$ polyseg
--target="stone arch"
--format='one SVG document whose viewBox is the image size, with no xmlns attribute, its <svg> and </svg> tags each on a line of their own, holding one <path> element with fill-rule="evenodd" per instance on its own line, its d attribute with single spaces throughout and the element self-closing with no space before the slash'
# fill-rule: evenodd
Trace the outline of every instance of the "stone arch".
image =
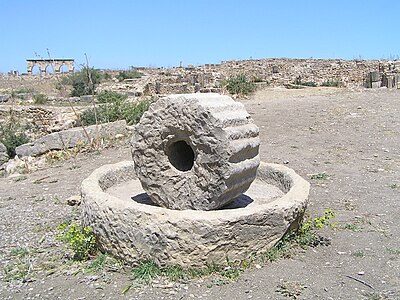
<svg viewBox="0 0 400 300">
<path fill-rule="evenodd" d="M 44 69 L 44 73 L 47 75 L 54 74 L 55 72 L 55 70 L 52 64 L 48 64 Z"/>
<path fill-rule="evenodd" d="M 32 66 L 28 72 L 29 73 L 33 75 L 41 75 L 42 71 L 42 69 L 40 65 L 38 64 L 36 64 Z"/>
<path fill-rule="evenodd" d="M 52 73 L 57 73 L 61 72 L 61 68 L 65 65 L 68 69 L 68 73 L 70 73 L 74 72 L 74 60 L 72 59 L 27 59 L 27 71 L 29 75 L 32 75 L 32 70 L 35 65 L 38 65 L 41 71 L 41 74 L 47 74 L 47 71 L 50 64 L 52 66 L 51 67 L 53 71 Z"/>
<path fill-rule="evenodd" d="M 64 63 L 63 65 L 62 63 L 57 71 L 60 73 L 67 73 L 71 72 L 70 66 L 68 66 L 68 65 Z"/>
</svg>

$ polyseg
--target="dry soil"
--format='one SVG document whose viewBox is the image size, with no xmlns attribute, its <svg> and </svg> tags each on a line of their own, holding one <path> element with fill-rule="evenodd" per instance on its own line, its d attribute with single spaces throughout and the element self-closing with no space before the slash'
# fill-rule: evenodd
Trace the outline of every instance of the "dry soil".
<svg viewBox="0 0 400 300">
<path fill-rule="evenodd" d="M 293 295 L 298 294 L 296 299 L 400 299 L 400 234 L 398 228 L 400 207 L 400 90 L 374 89 L 353 90 L 328 88 L 310 88 L 299 90 L 289 90 L 276 88 L 257 92 L 251 99 L 242 101 L 261 130 L 261 156 L 263 161 L 286 164 L 311 182 L 309 216 L 321 216 L 325 209 L 332 209 L 337 213 L 335 230 L 327 229 L 320 233 L 331 240 L 331 245 L 295 251 L 291 257 L 246 270 L 236 281 L 224 282 L 213 276 L 186 282 L 168 283 L 158 280 L 148 286 L 133 286 L 124 296 L 122 292 L 130 283 L 129 268 L 115 267 L 92 273 L 81 271 L 85 268 L 65 257 L 65 247 L 55 239 L 57 225 L 68 219 L 79 219 L 79 207 L 68 206 L 64 200 L 70 196 L 78 194 L 81 181 L 100 165 L 131 159 L 129 147 L 125 144 L 96 153 L 82 154 L 75 159 L 57 163 L 19 178 L 0 178 L 0 299 L 295 299 Z M 311 179 L 311 175 L 324 173 L 323 179 Z M 25 280 L 14 279 L 24 273 Z"/>
</svg>

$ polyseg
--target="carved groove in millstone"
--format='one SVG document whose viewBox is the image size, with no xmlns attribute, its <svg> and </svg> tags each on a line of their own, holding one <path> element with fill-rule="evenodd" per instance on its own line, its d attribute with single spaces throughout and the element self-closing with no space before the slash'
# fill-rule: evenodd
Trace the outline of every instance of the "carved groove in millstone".
<svg viewBox="0 0 400 300">
<path fill-rule="evenodd" d="M 260 162 L 259 153 L 259 130 L 242 104 L 229 97 L 216 94 L 187 94 L 185 95 L 173 95 L 163 98 L 152 104 L 150 108 L 143 116 L 135 128 L 132 143 L 132 154 L 135 165 L 135 171 L 144 189 L 149 195 L 153 201 L 163 207 L 181 210 L 185 209 L 208 210 L 216 209 L 225 205 L 247 190 L 256 176 L 256 172 Z"/>
</svg>

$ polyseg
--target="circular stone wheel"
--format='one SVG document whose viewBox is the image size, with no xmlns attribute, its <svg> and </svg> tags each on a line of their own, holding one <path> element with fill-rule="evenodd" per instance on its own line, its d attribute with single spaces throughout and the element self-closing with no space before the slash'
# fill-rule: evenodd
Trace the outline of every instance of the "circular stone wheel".
<svg viewBox="0 0 400 300">
<path fill-rule="evenodd" d="M 165 208 L 181 210 L 187 209 L 204 210 L 211 210 L 219 208 L 227 204 L 246 191 L 256 176 L 256 172 L 260 162 L 259 153 L 259 130 L 241 103 L 235 101 L 230 97 L 217 94 L 187 94 L 183 95 L 172 95 L 159 100 L 150 107 L 135 127 L 132 143 L 132 154 L 135 165 L 135 171 L 144 189 L 154 202 Z"/>
</svg>

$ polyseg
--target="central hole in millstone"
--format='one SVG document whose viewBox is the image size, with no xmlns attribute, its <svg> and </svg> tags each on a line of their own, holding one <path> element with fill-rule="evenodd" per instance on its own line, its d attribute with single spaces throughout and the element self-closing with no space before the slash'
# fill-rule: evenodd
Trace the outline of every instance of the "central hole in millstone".
<svg viewBox="0 0 400 300">
<path fill-rule="evenodd" d="M 185 141 L 181 140 L 180 141 L 176 141 L 169 145 L 166 152 L 167 155 L 171 164 L 177 169 L 181 171 L 188 171 L 193 167 L 194 161 L 194 155 L 195 157 L 193 150 L 189 144 Z"/>
</svg>

